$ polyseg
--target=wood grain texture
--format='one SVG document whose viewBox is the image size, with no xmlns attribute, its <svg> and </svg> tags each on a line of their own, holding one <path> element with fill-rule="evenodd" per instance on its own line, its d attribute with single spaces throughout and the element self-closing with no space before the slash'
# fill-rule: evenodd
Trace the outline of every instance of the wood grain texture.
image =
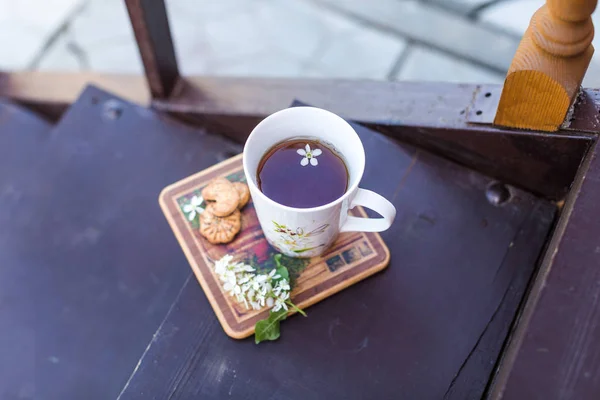
<svg viewBox="0 0 600 400">
<path fill-rule="evenodd" d="M 535 13 L 514 57 L 507 75 L 494 123 L 501 126 L 548 131 L 557 131 L 562 124 L 579 91 L 584 76 L 594 52 L 592 42 L 594 31 L 591 15 L 596 6 L 597 0 L 550 0 Z"/>
<path fill-rule="evenodd" d="M 579 167 L 583 156 L 593 143 L 593 137 L 585 135 L 555 135 L 551 136 L 539 133 L 511 131 L 506 132 L 442 129 L 421 129 L 399 125 L 393 126 L 379 126 L 377 130 L 401 141 L 413 144 L 502 181 L 519 187 L 541 196 L 554 200 L 563 199 L 567 194 Z"/>
<path fill-rule="evenodd" d="M 515 333 L 502 363 L 491 395 L 492 399 L 517 399 L 548 400 L 557 399 L 566 400 L 597 399 L 600 392 L 600 252 L 600 227 L 596 212 L 600 198 L 600 148 L 597 143 L 585 159 L 561 216 L 549 247 Z"/>
<path fill-rule="evenodd" d="M 56 72 L 21 71 L 12 73 L 0 72 L 0 95 L 28 105 L 37 105 L 41 107 L 48 105 L 56 107 L 62 107 L 63 112 L 70 105 L 76 101 L 88 85 L 94 85 L 112 93 L 116 96 L 141 105 L 148 105 L 150 101 L 150 94 L 144 76 L 132 74 L 106 74 L 91 72 L 72 73 Z"/>
<path fill-rule="evenodd" d="M 153 105 L 160 110 L 182 117 L 189 115 L 221 116 L 245 118 L 263 117 L 287 106 L 292 99 L 297 97 L 304 98 L 356 121 L 372 124 L 381 123 L 419 127 L 425 129 L 436 126 L 454 129 L 479 130 L 467 123 L 465 108 L 470 106 L 475 92 L 488 85 L 414 82 L 395 82 L 331 79 L 291 79 L 257 78 L 207 77 L 194 76 L 181 79 L 179 88 L 170 99 L 155 101 Z M 144 77 L 139 75 L 109 74 L 88 72 L 70 73 L 21 71 L 17 72 L 0 72 L 0 96 L 11 98 L 15 101 L 44 111 L 49 110 L 49 116 L 56 120 L 88 84 L 93 84 L 128 100 L 144 105 L 149 102 L 150 96 Z M 600 132 L 596 113 L 591 113 L 587 107 L 576 107 L 573 114 L 578 123 L 570 127 L 564 127 L 565 131 L 588 132 Z M 589 105 L 597 110 L 600 106 L 600 99 L 591 92 Z M 484 131 L 511 132 L 497 127 Z"/>
<path fill-rule="evenodd" d="M 190 273 L 187 263 L 156 202 L 157 196 L 166 185 L 225 159 L 223 151 L 241 151 L 239 146 L 203 130 L 193 129 L 171 118 L 132 104 L 90 86 L 47 136 L 37 131 L 36 124 L 24 124 L 8 132 L 9 113 L 0 114 L 0 301 L 0 332 L 9 331 L 8 338 L 0 333 L 0 366 L 9 363 L 9 374 L 0 378 L 0 399 L 71 399 L 104 400 L 116 397 Z"/>
<path fill-rule="evenodd" d="M 34 273 L 26 264 L 14 262 L 20 247 L 12 244 L 14 235 L 18 235 L 25 227 L 33 223 L 31 214 L 22 207 L 31 207 L 35 205 L 23 190 L 22 179 L 41 156 L 50 137 L 51 125 L 26 110 L 0 99 L 0 399 L 13 399 L 34 400 L 36 393 L 36 349 L 36 341 L 37 331 L 35 298 L 27 289 Z"/>
<path fill-rule="evenodd" d="M 233 338 L 242 339 L 254 334 L 254 327 L 257 321 L 268 317 L 268 310 L 256 311 L 246 309 L 222 289 L 222 284 L 214 272 L 214 263 L 227 254 L 231 254 L 239 261 L 255 262 L 258 267 L 268 268 L 265 263 L 270 254 L 276 254 L 275 250 L 270 248 L 262 232 L 252 201 L 242 211 L 242 230 L 232 242 L 226 245 L 213 245 L 203 238 L 180 208 L 183 203 L 217 177 L 225 177 L 231 181 L 243 179 L 242 155 L 238 155 L 232 158 L 165 188 L 159 198 L 160 205 L 196 276 L 226 333 Z M 296 260 L 300 265 L 291 297 L 293 302 L 303 310 L 312 305 L 385 268 L 389 261 L 390 253 L 378 233 L 347 233 L 341 235 L 325 255 L 310 259 Z M 358 208 L 352 211 L 354 215 L 366 217 L 366 213 Z"/>
<path fill-rule="evenodd" d="M 257 122 L 268 114 L 287 107 L 292 99 L 299 97 L 318 107 L 331 110 L 349 119 L 360 122 L 393 138 L 419 146 L 488 175 L 554 200 L 562 199 L 569 189 L 581 160 L 594 136 L 586 132 L 600 132 L 599 114 L 600 98 L 597 91 L 588 90 L 577 105 L 569 128 L 558 135 L 468 124 L 466 116 L 477 93 L 501 92 L 496 85 L 476 85 L 332 80 L 195 77 L 184 80 L 182 88 L 168 100 L 154 101 L 153 107 L 196 126 L 207 127 L 242 143 Z M 143 77 L 117 75 L 30 73 L 0 74 L 0 95 L 10 96 L 58 121 L 61 112 L 80 92 L 88 80 L 108 89 L 119 95 L 143 104 L 148 100 L 148 94 Z"/>
<path fill-rule="evenodd" d="M 155 107 L 192 123 L 210 127 L 242 143 L 254 126 L 268 114 L 283 109 L 292 98 L 301 98 L 312 105 L 330 110 L 346 118 L 360 122 L 388 136 L 429 150 L 486 174 L 552 199 L 561 199 L 567 193 L 582 158 L 593 139 L 591 135 L 580 132 L 565 132 L 560 135 L 503 129 L 496 127 L 468 124 L 466 117 L 477 93 L 485 92 L 491 85 L 466 85 L 396 82 L 370 82 L 269 79 L 217 79 L 191 78 L 186 80 L 181 90 L 167 101 L 154 101 Z M 593 98 L 584 104 L 587 112 L 583 115 L 574 114 L 574 127 L 579 129 L 592 126 L 585 121 L 596 122 L 598 114 Z"/>
<path fill-rule="evenodd" d="M 392 200 L 398 211 L 397 221 L 381 236 L 390 248 L 391 258 L 389 268 L 309 308 L 308 318 L 293 317 L 282 324 L 282 338 L 276 342 L 256 346 L 250 339 L 235 341 L 224 335 L 220 324 L 197 282 L 193 279 L 186 283 L 120 396 L 120 400 L 141 399 L 333 399 L 455 399 L 478 398 L 482 396 L 552 223 L 555 208 L 549 203 L 513 187 L 511 201 L 499 207 L 491 205 L 485 198 L 485 191 L 492 179 L 405 144 L 399 144 L 354 123 L 364 145 L 367 157 L 362 185 Z"/>
</svg>

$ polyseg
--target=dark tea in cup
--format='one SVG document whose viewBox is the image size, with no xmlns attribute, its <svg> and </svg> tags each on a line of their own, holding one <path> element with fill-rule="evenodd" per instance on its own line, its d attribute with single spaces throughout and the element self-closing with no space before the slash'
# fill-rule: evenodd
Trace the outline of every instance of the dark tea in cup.
<svg viewBox="0 0 600 400">
<path fill-rule="evenodd" d="M 257 178 L 257 185 L 261 192 L 274 201 L 283 205 L 296 208 L 311 208 L 329 204 L 344 195 L 348 188 L 348 168 L 339 154 L 323 143 L 317 140 L 304 138 L 295 138 L 277 144 L 267 151 L 258 165 Z"/>
</svg>

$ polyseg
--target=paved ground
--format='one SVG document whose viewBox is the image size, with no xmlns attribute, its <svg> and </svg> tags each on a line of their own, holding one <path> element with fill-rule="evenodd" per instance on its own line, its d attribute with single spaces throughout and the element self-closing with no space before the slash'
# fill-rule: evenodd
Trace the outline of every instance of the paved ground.
<svg viewBox="0 0 600 400">
<path fill-rule="evenodd" d="M 532 14 L 544 0 L 378 0 L 374 1 L 354 0 L 166 0 L 182 73 L 236 76 L 332 77 L 390 80 L 424 80 L 462 82 L 500 83 Z M 111 72 L 141 73 L 142 68 L 123 0 L 0 0 L 0 68 L 71 71 L 88 70 Z M 584 83 L 588 86 L 600 87 L 600 50 Z M 600 34 L 595 40 L 596 48 L 600 49 Z M 600 27 L 598 12 L 594 17 Z"/>
</svg>

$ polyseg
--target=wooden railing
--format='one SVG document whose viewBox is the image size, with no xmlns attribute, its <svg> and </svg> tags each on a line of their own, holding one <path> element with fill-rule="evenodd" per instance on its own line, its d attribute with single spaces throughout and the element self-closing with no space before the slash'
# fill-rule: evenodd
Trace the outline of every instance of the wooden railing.
<svg viewBox="0 0 600 400">
<path fill-rule="evenodd" d="M 555 131 L 560 128 L 576 98 L 594 51 L 592 43 L 594 31 L 591 15 L 597 5 L 597 0 L 547 0 L 546 4 L 535 13 L 515 55 L 507 75 L 493 124 L 507 127 L 548 131 Z M 180 77 L 164 1 L 147 2 L 140 0 L 126 0 L 127 6 L 143 62 L 150 91 L 154 100 L 168 99 L 176 89 Z"/>
<path fill-rule="evenodd" d="M 125 0 L 132 25 L 144 67 L 146 77 L 152 98 L 157 99 L 168 98 L 173 91 L 179 79 L 179 71 L 165 4 L 164 0 L 156 1 L 132 0 Z"/>
<path fill-rule="evenodd" d="M 557 131 L 562 124 L 577 96 L 584 76 L 594 52 L 592 42 L 594 31 L 591 15 L 597 5 L 597 0 L 547 0 L 546 4 L 535 13 L 515 55 L 507 75 L 494 123 L 502 126 L 549 131 Z"/>
</svg>

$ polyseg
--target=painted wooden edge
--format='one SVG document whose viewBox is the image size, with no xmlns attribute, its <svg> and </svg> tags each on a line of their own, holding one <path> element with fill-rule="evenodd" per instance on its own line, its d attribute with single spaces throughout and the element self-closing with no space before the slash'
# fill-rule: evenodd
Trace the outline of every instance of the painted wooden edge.
<svg viewBox="0 0 600 400">
<path fill-rule="evenodd" d="M 133 74 L 112 74 L 89 72 L 69 73 L 53 72 L 21 71 L 19 72 L 0 72 L 0 96 L 7 97 L 19 102 L 27 103 L 69 105 L 76 101 L 82 91 L 89 85 L 95 85 L 120 97 L 144 106 L 150 103 L 150 94 L 143 75 Z"/>
<path fill-rule="evenodd" d="M 598 268 L 593 264 L 594 250 L 577 254 L 578 246 L 597 248 L 597 235 L 587 236 L 586 240 L 580 241 L 568 236 L 573 234 L 578 230 L 571 225 L 573 211 L 588 212 L 589 216 L 594 215 L 596 205 L 588 199 L 594 198 L 600 201 L 600 191 L 591 189 L 595 186 L 594 178 L 588 179 L 588 175 L 598 175 L 600 164 L 593 161 L 598 159 L 600 152 L 600 145 L 597 141 L 583 160 L 575 181 L 541 260 L 539 269 L 532 283 L 524 305 L 517 319 L 514 331 L 508 339 L 497 372 L 490 385 L 489 399 L 502 399 L 507 389 L 519 392 L 527 398 L 530 388 L 521 387 L 519 379 L 515 379 L 513 372 L 519 363 L 527 363 L 526 350 L 530 350 L 535 346 L 531 341 L 525 349 L 528 336 L 535 327 L 535 323 L 542 325 L 540 320 L 534 321 L 535 314 L 541 309 L 540 304 L 546 301 L 545 308 L 549 309 L 549 304 L 554 300 L 548 299 L 560 293 L 571 293 L 573 289 L 572 281 L 579 277 L 575 275 L 567 280 L 560 278 L 560 271 L 553 279 L 552 285 L 548 286 L 549 278 L 556 267 L 565 269 L 565 265 L 557 265 L 557 258 L 566 254 L 574 259 L 582 259 L 587 261 L 587 268 Z M 568 337 L 563 333 L 555 332 L 551 335 L 558 345 L 555 352 L 548 352 L 548 365 L 559 366 L 565 358 L 583 360 L 586 352 L 580 352 L 578 343 L 572 343 L 572 336 Z M 579 297 L 575 296 L 571 297 L 568 305 L 572 310 L 578 308 L 593 308 L 589 300 L 591 291 L 585 289 Z M 555 382 L 548 382 L 543 390 L 562 385 Z M 592 287 L 593 280 L 587 283 Z M 578 330 L 575 326 L 570 330 Z M 600 387 L 600 380 L 596 383 Z M 596 171 L 591 171 L 592 166 Z"/>
<path fill-rule="evenodd" d="M 193 76 L 181 78 L 172 96 L 168 99 L 150 101 L 149 91 L 144 76 L 138 75 L 90 73 L 24 72 L 0 72 L 0 97 L 6 97 L 29 107 L 45 115 L 52 120 L 58 120 L 67 107 L 76 100 L 83 89 L 89 85 L 95 85 L 125 99 L 141 105 L 151 104 L 155 109 L 199 125 L 198 117 L 209 120 L 217 116 L 255 119 L 264 117 L 287 106 L 292 99 L 297 98 L 330 110 L 352 120 L 373 125 L 401 126 L 428 129 L 432 128 L 455 129 L 492 134 L 502 133 L 536 135 L 536 132 L 518 131 L 478 124 L 469 124 L 466 111 L 472 106 L 473 98 L 483 87 L 500 89 L 501 85 L 487 85 L 421 82 L 395 82 L 337 79 L 244 78 L 226 77 L 205 77 Z M 574 109 L 575 124 L 563 127 L 566 131 L 600 132 L 600 127 L 595 122 L 600 100 L 593 90 L 586 90 L 588 97 L 584 108 L 580 105 Z"/>
<path fill-rule="evenodd" d="M 288 107 L 291 100 L 295 98 L 332 111 L 349 119 L 363 124 L 392 138 L 421 147 L 498 179 L 552 199 L 561 199 L 568 190 L 583 155 L 582 151 L 600 129 L 597 117 L 600 106 L 600 92 L 589 90 L 575 108 L 569 126 L 556 134 L 514 130 L 467 122 L 478 93 L 501 92 L 501 86 L 445 83 L 385 82 L 342 80 L 204 77 L 181 78 L 177 91 L 167 100 L 156 100 L 151 104 L 156 110 L 193 125 L 204 127 L 242 143 L 258 121 L 274 111 Z M 114 91 L 136 102 L 148 101 L 149 94 L 142 76 L 83 73 L 68 74 L 59 73 L 20 72 L 16 73 L 0 73 L 0 94 L 11 98 L 45 115 L 52 120 L 58 120 L 62 113 L 86 85 L 91 84 Z M 537 163 L 541 164 L 542 168 L 527 168 Z"/>
</svg>

